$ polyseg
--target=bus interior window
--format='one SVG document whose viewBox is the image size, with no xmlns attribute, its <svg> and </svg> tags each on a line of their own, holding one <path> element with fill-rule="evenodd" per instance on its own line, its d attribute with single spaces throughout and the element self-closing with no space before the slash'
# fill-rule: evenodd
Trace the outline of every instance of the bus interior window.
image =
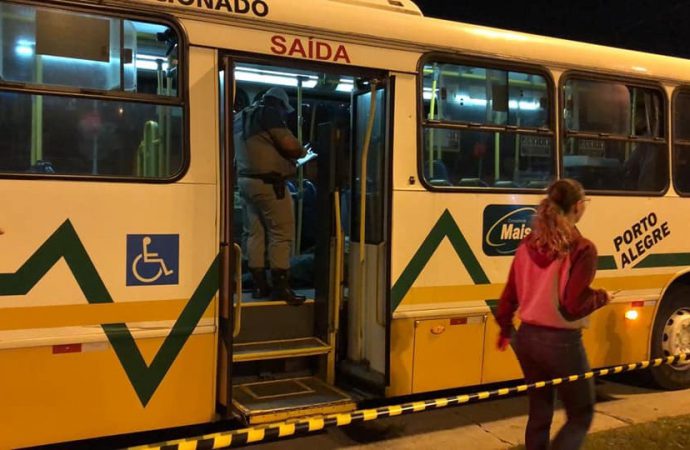
<svg viewBox="0 0 690 450">
<path fill-rule="evenodd" d="M 527 187 L 540 187 L 552 178 L 554 165 L 553 138 L 549 135 L 536 136 L 533 132 L 521 133 L 520 129 L 548 128 L 549 124 L 548 88 L 544 77 L 534 74 L 445 63 L 434 63 L 424 66 L 423 107 L 425 124 L 422 174 L 431 186 L 487 187 L 504 188 Z M 462 126 L 457 128 L 438 127 L 439 123 L 456 124 Z"/>
</svg>

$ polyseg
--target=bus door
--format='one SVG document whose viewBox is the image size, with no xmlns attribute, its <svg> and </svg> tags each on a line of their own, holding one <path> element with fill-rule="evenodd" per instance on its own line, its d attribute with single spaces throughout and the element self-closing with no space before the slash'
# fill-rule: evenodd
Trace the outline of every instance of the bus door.
<svg viewBox="0 0 690 450">
<path fill-rule="evenodd" d="M 227 264 L 235 269 L 234 276 L 228 270 L 224 285 L 229 287 L 236 278 L 234 302 L 227 296 L 221 321 L 226 348 L 221 353 L 219 399 L 226 411 L 236 413 L 251 425 L 301 416 L 353 410 L 355 405 L 350 396 L 338 387 L 340 368 L 347 367 L 350 327 L 350 301 L 360 302 L 364 297 L 352 297 L 350 285 L 354 283 L 382 294 L 365 299 L 364 308 L 382 308 L 373 318 L 385 324 L 385 234 L 387 166 L 386 155 L 388 84 L 380 74 L 358 69 L 318 65 L 299 67 L 262 60 L 226 57 L 223 64 L 225 84 L 221 90 L 227 104 L 223 134 L 226 145 L 225 184 L 223 189 L 224 231 L 228 247 L 241 249 L 242 253 L 228 251 Z M 245 131 L 245 143 L 257 133 L 264 133 L 262 122 L 253 120 L 267 90 L 276 87 L 282 87 L 295 111 L 283 118 L 286 125 L 304 146 L 311 146 L 318 157 L 300 166 L 286 181 L 286 193 L 293 201 L 295 230 L 290 261 L 290 288 L 307 298 L 302 304 L 289 303 L 271 294 L 262 294 L 254 289 L 257 261 L 263 261 L 265 278 L 272 284 L 269 220 L 263 220 L 265 247 L 263 257 L 256 250 L 256 227 L 256 207 L 243 184 L 243 177 L 230 167 L 234 133 Z M 364 245 L 366 256 L 356 269 L 367 275 L 362 285 L 360 275 L 350 278 L 350 261 L 355 244 L 350 243 L 354 227 L 361 227 L 356 205 L 360 204 L 360 188 L 356 186 L 361 168 L 361 155 L 365 155 L 365 210 L 368 214 L 363 223 L 367 241 Z M 379 335 L 367 329 L 362 336 L 366 341 L 381 340 L 381 347 L 366 347 L 351 367 L 368 360 L 377 372 L 383 373 L 385 364 L 385 325 Z M 357 306 L 352 308 L 358 316 L 366 311 Z M 249 263 L 248 248 L 254 252 Z"/>
<path fill-rule="evenodd" d="M 348 320 L 346 357 L 340 365 L 340 370 L 352 380 L 377 393 L 383 393 L 386 386 L 389 320 L 388 278 L 389 244 L 389 215 L 390 205 L 389 184 L 390 160 L 391 92 L 394 80 L 391 76 L 358 80 L 352 102 L 353 132 L 353 143 L 349 232 L 346 260 L 347 274 L 347 290 L 346 315 Z"/>
<path fill-rule="evenodd" d="M 232 122 L 232 112 L 234 97 L 232 90 L 234 84 L 232 59 L 224 56 L 221 60 L 219 75 L 220 96 L 219 101 L 221 140 L 221 145 L 219 162 L 220 166 L 220 234 L 219 238 L 221 257 L 219 289 L 219 323 L 217 403 L 219 412 L 225 414 L 229 412 L 232 399 L 232 391 L 230 384 L 232 378 L 233 340 L 239 332 L 240 311 L 242 286 L 241 271 L 242 248 L 232 241 L 235 217 L 234 180 L 234 149 L 232 143 Z"/>
</svg>

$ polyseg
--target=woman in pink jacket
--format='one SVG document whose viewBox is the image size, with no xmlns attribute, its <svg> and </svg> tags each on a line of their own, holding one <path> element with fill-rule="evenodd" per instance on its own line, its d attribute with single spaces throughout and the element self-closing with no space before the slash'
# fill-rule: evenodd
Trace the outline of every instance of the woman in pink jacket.
<svg viewBox="0 0 690 450">
<path fill-rule="evenodd" d="M 501 297 L 496 317 L 501 329 L 498 344 L 499 350 L 505 350 L 510 343 L 513 327 L 513 316 L 517 309 L 521 322 L 513 343 L 527 383 L 557 378 L 589 371 L 589 365 L 581 337 L 581 329 L 586 326 L 588 315 L 610 301 L 607 291 L 591 289 L 590 285 L 594 278 L 597 264 L 597 251 L 595 245 L 580 234 L 575 225 L 583 215 L 587 201 L 581 183 L 571 179 L 562 179 L 552 183 L 534 218 L 532 231 L 519 245 L 511 267 L 508 281 Z M 554 387 L 550 386 L 529 391 L 529 418 L 525 435 L 526 450 L 567 449 L 580 449 L 593 417 L 595 396 L 593 379 L 558 385 L 557 390 L 566 410 L 567 420 L 549 448 L 549 436 L 554 408 Z"/>
</svg>

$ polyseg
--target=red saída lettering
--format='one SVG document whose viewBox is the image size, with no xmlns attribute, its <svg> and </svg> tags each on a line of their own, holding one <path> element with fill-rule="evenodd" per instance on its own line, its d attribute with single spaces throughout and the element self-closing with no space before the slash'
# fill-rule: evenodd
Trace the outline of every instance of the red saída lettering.
<svg viewBox="0 0 690 450">
<path fill-rule="evenodd" d="M 275 35 L 271 37 L 271 52 L 275 54 L 323 61 L 352 63 L 345 44 L 337 44 L 337 47 L 325 41 L 321 41 L 313 38 L 301 39 L 303 38 L 290 38 L 279 35 Z"/>
</svg>

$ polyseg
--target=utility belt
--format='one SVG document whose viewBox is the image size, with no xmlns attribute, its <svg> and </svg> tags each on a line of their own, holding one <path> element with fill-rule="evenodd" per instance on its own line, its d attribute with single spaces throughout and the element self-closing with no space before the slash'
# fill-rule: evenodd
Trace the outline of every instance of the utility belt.
<svg viewBox="0 0 690 450">
<path fill-rule="evenodd" d="M 266 184 L 271 184 L 278 200 L 285 199 L 286 183 L 287 177 L 284 176 L 276 172 L 271 172 L 263 174 L 248 174 L 240 172 L 239 175 L 240 178 L 246 178 L 257 179 L 262 181 Z"/>
</svg>

